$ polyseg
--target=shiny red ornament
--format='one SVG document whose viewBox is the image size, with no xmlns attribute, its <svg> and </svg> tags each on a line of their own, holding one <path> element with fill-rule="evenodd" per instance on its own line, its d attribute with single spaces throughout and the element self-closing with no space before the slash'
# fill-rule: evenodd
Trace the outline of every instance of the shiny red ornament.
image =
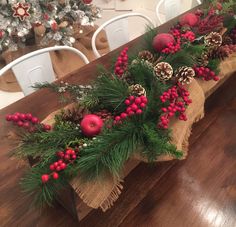
<svg viewBox="0 0 236 227">
<path fill-rule="evenodd" d="M 197 25 L 199 21 L 199 17 L 196 14 L 192 13 L 188 13 L 184 14 L 184 15 L 180 17 L 180 23 L 182 26 L 187 25 L 191 27 L 193 27 Z"/>
<path fill-rule="evenodd" d="M 173 35 L 166 33 L 161 33 L 163 34 L 159 34 L 154 37 L 153 42 L 152 44 L 154 49 L 158 52 L 160 52 L 164 49 L 168 47 L 168 44 L 173 43 L 171 44 L 175 44 L 175 40 L 173 36 Z"/>
<path fill-rule="evenodd" d="M 30 5 L 26 3 L 17 3 L 12 6 L 13 13 L 13 17 L 19 18 L 22 22 L 23 21 L 28 17 L 30 16 L 29 12 L 28 12 L 30 8 Z"/>
</svg>

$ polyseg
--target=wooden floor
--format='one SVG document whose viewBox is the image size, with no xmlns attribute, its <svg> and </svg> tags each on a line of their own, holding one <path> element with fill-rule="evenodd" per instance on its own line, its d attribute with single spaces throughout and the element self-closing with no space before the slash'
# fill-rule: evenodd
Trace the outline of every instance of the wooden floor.
<svg viewBox="0 0 236 227">
<path fill-rule="evenodd" d="M 236 227 L 236 88 L 236 79 L 232 78 L 210 98 L 207 103 L 207 109 L 205 118 L 195 125 L 193 131 L 190 141 L 190 152 L 187 160 L 162 163 L 151 166 L 145 164 L 141 164 L 130 173 L 126 179 L 124 185 L 124 191 L 112 209 L 105 213 L 98 210 L 91 211 L 80 223 L 80 225 L 73 220 L 64 209 L 57 205 L 55 209 L 48 209 L 40 213 L 34 208 L 29 206 L 30 199 L 22 197 L 18 183 L 20 177 L 24 168 L 17 169 L 16 160 L 10 160 L 7 154 L 0 152 L 0 183 L 0 226 L 13 227 L 47 227 L 51 227 L 58 226 L 62 227 L 73 226 L 96 227 L 120 226 L 125 227 L 208 227 Z M 0 145 L 0 150 L 4 150 L 4 138 Z"/>
</svg>

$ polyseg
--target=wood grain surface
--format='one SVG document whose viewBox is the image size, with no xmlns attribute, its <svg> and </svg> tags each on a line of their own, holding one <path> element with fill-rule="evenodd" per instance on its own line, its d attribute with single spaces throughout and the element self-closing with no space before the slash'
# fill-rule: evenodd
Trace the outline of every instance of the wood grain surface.
<svg viewBox="0 0 236 227">
<path fill-rule="evenodd" d="M 124 190 L 114 207 L 105 213 L 98 210 L 91 211 L 77 198 L 78 209 L 83 218 L 79 225 L 87 227 L 100 227 L 119 226 L 130 227 L 134 226 L 163 227 L 187 227 L 191 226 L 202 227 L 236 227 L 236 142 L 235 138 L 236 132 L 236 79 L 234 75 L 212 95 L 208 98 L 206 106 L 207 112 L 205 118 L 195 125 L 190 141 L 190 151 L 187 160 L 159 163 L 152 166 L 143 163 L 137 166 L 127 177 L 124 184 Z M 41 119 L 45 118 L 48 114 L 61 107 L 55 94 L 47 90 L 41 90 L 5 108 L 0 111 L 0 227 L 7 227 L 55 227 L 79 226 L 77 222 L 60 206 L 56 203 L 54 208 L 50 208 L 40 211 L 31 206 L 31 198 L 25 197 L 22 193 L 18 183 L 24 172 L 29 167 L 10 156 L 12 149 L 18 144 L 13 134 L 14 128 L 4 120 L 6 114 L 17 112 L 31 112 Z M 73 83 L 86 84 L 97 76 L 96 65 L 102 64 L 109 68 L 109 63 L 119 50 L 116 50 L 67 76 L 63 80 Z M 143 43 L 143 38 L 141 37 L 127 44 L 134 53 Z M 159 32 L 167 31 L 174 21 L 173 20 L 159 28 Z"/>
</svg>

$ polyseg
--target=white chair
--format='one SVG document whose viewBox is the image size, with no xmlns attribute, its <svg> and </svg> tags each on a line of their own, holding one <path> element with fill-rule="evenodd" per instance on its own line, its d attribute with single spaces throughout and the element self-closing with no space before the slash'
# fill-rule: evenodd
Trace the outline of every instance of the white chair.
<svg viewBox="0 0 236 227">
<path fill-rule="evenodd" d="M 185 2 L 187 1 L 179 0 L 161 0 L 157 3 L 156 8 L 156 13 L 158 21 L 159 24 L 163 24 L 164 22 L 169 20 L 179 15 L 183 12 L 182 6 L 187 3 Z M 162 19 L 160 15 L 160 10 L 163 5 L 164 5 L 164 8 L 165 20 Z M 195 0 L 191 1 L 188 0 L 187 8 L 191 8 L 191 5 L 189 5 L 189 2 L 193 6 Z M 197 0 L 197 2 L 200 6 L 201 2 L 200 0 Z"/>
<path fill-rule="evenodd" d="M 39 83 L 47 82 L 51 83 L 55 80 L 55 76 L 52 65 L 51 59 L 49 53 L 51 51 L 62 50 L 66 50 L 71 51 L 75 53 L 82 58 L 83 61 L 87 64 L 89 62 L 86 56 L 80 51 L 72 47 L 64 46 L 53 46 L 55 47 L 50 47 L 34 51 L 18 58 L 7 65 L 0 70 L 0 76 L 6 72 L 7 70 L 12 69 L 21 88 L 24 94 L 24 95 L 28 95 L 35 91 L 35 89 L 31 87 L 37 82 L 41 82 Z"/>
<path fill-rule="evenodd" d="M 92 47 L 94 54 L 97 58 L 101 56 L 98 51 L 96 47 L 96 38 L 100 31 L 104 29 L 106 33 L 110 49 L 111 50 L 115 49 L 124 44 L 130 41 L 128 23 L 128 18 L 131 17 L 140 17 L 146 20 L 147 21 L 149 26 L 153 27 L 155 26 L 152 20 L 148 17 L 140 13 L 128 13 L 113 18 L 107 21 L 100 26 L 95 32 L 92 37 L 92 42 L 91 40 Z"/>
</svg>

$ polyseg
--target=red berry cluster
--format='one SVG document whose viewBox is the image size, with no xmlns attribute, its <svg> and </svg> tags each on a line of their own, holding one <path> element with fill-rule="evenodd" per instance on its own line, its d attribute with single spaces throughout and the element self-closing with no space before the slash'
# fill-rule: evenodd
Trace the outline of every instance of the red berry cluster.
<svg viewBox="0 0 236 227">
<path fill-rule="evenodd" d="M 189 97 L 189 92 L 182 86 L 178 84 L 178 86 L 174 86 L 162 94 L 160 98 L 162 103 L 164 103 L 168 102 L 168 106 L 162 108 L 162 110 L 163 114 L 161 116 L 159 120 L 158 127 L 160 128 L 167 129 L 170 121 L 170 118 L 174 116 L 175 114 L 179 114 L 179 120 L 185 120 L 186 122 L 187 118 L 185 114 L 186 109 L 185 107 L 189 105 L 192 101 Z"/>
<path fill-rule="evenodd" d="M 181 49 L 181 45 L 180 38 L 179 40 L 178 38 L 176 43 L 171 42 L 167 44 L 167 47 L 162 50 L 162 53 L 169 54 L 169 53 L 173 54 L 177 52 Z"/>
<path fill-rule="evenodd" d="M 200 66 L 202 67 L 194 67 L 195 72 L 196 76 L 196 77 L 203 78 L 203 80 L 207 81 L 212 80 L 218 81 L 219 79 L 219 78 L 215 73 L 215 72 L 206 67 Z"/>
<path fill-rule="evenodd" d="M 40 124 L 40 122 L 38 118 L 33 116 L 31 113 L 21 113 L 17 112 L 11 115 L 7 115 L 6 118 L 7 121 L 11 121 L 17 125 L 18 127 L 22 127 L 26 129 L 30 132 L 35 132 L 36 130 L 37 129 L 47 131 L 51 130 L 51 126 L 49 125 L 44 124 Z"/>
<path fill-rule="evenodd" d="M 127 68 L 128 62 L 128 54 L 127 56 L 128 47 L 127 47 L 123 49 L 120 54 L 115 64 L 115 68 L 114 73 L 120 77 L 121 77 Z"/>
<path fill-rule="evenodd" d="M 194 41 L 196 37 L 194 33 L 191 31 L 186 31 L 185 33 L 181 34 L 181 37 L 191 42 L 193 42 Z"/>
<path fill-rule="evenodd" d="M 127 107 L 125 111 L 126 112 L 123 112 L 118 116 L 115 117 L 114 124 L 121 123 L 121 119 L 122 120 L 130 116 L 137 115 L 138 115 L 142 114 L 143 110 L 146 106 L 148 102 L 148 101 L 147 97 L 142 95 L 142 96 L 137 97 L 133 96 L 129 96 L 124 102 Z"/>
<path fill-rule="evenodd" d="M 53 171 L 52 173 L 48 174 L 43 174 L 41 177 L 42 183 L 46 183 L 50 178 L 51 175 L 54 180 L 58 179 L 59 177 L 58 171 L 59 172 L 67 168 L 67 165 L 71 163 L 77 158 L 79 150 L 78 149 L 74 150 L 70 149 L 68 149 L 64 152 L 65 151 L 60 151 L 56 153 L 56 154 L 59 159 L 55 162 L 50 165 L 50 170 Z"/>
</svg>

